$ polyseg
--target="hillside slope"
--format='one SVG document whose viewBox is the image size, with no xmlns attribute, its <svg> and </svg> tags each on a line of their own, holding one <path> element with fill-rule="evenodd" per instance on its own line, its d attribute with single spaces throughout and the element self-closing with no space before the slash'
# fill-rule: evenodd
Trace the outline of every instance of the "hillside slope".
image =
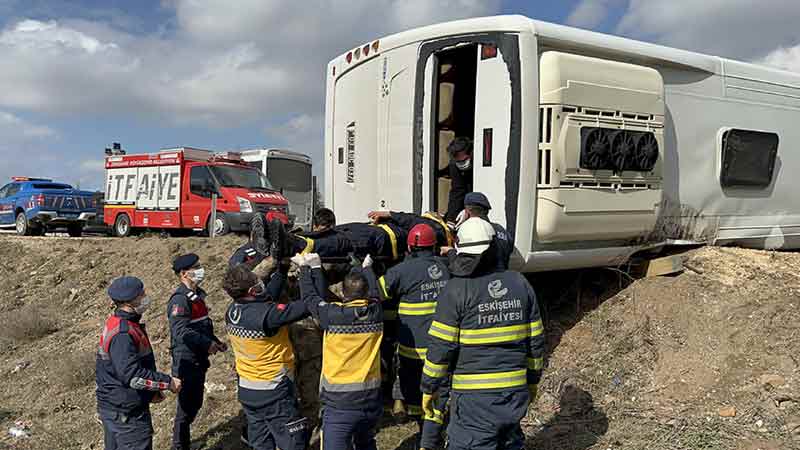
<svg viewBox="0 0 800 450">
<path fill-rule="evenodd" d="M 690 264 L 698 270 L 676 276 L 619 283 L 617 272 L 602 269 L 534 279 L 548 318 L 547 327 L 550 354 L 540 397 L 524 422 L 531 449 L 767 449 L 800 448 L 800 390 L 797 384 L 800 353 L 800 255 L 705 247 L 690 254 Z M 154 304 L 145 316 L 161 370 L 169 369 L 169 336 L 165 314 L 166 303 L 177 282 L 169 268 L 174 255 L 195 250 L 207 263 L 209 302 L 218 333 L 224 337 L 222 315 L 229 302 L 219 287 L 229 254 L 243 241 L 238 237 L 225 237 L 211 241 L 199 238 L 77 239 L 0 237 L 0 286 L 4 286 L 0 310 L 0 413 L 0 448 L 102 449 L 102 430 L 95 418 L 93 353 L 103 321 L 111 309 L 104 290 L 110 280 L 125 273 L 142 277 Z M 213 356 L 206 402 L 192 434 L 209 448 L 238 448 L 239 411 L 231 353 Z M 381 449 L 412 448 L 413 425 L 386 420 L 379 435 Z M 156 448 L 168 448 L 175 400 L 153 406 Z M 29 426 L 30 438 L 14 438 L 7 433 L 18 421 Z M 298 349 L 305 354 L 316 352 L 314 345 Z M 569 285 L 559 298 L 551 293 Z"/>
</svg>

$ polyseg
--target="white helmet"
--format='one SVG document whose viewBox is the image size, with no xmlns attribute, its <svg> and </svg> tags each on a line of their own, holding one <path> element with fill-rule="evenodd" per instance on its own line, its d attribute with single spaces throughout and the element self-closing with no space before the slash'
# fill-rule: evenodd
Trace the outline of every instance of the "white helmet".
<svg viewBox="0 0 800 450">
<path fill-rule="evenodd" d="M 462 223 L 458 228 L 456 248 L 457 254 L 467 254 L 480 255 L 488 249 L 495 235 L 495 231 L 491 224 L 481 218 L 475 217 L 471 217 Z"/>
</svg>

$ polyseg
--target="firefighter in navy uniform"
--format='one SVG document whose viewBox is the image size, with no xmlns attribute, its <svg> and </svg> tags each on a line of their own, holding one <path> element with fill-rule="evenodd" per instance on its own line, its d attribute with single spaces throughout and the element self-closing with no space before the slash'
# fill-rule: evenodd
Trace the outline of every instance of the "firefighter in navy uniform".
<svg viewBox="0 0 800 450">
<path fill-rule="evenodd" d="M 508 270 L 511 256 L 514 250 L 514 241 L 513 237 L 502 225 L 491 222 L 488 218 L 488 214 L 491 209 L 491 205 L 488 199 L 483 193 L 477 192 L 471 192 L 466 195 L 464 202 L 464 211 L 459 216 L 462 222 L 472 217 L 477 217 L 489 222 L 495 231 L 494 241 L 496 250 L 498 270 Z M 451 258 L 455 257 L 454 249 L 451 246 L 446 248 L 442 247 L 442 253 L 447 254 Z"/>
<path fill-rule="evenodd" d="M 173 433 L 173 449 L 190 449 L 191 438 L 190 427 L 202 405 L 206 373 L 210 365 L 209 356 L 221 351 L 226 351 L 228 347 L 215 336 L 205 300 L 206 292 L 199 286 L 205 278 L 205 270 L 199 263 L 199 257 L 195 254 L 186 254 L 175 259 L 172 268 L 181 283 L 168 301 L 167 314 L 170 326 L 172 362 L 172 373 L 183 381 L 183 388 L 178 397 Z"/>
<path fill-rule="evenodd" d="M 383 313 L 369 254 L 365 259 L 363 269 L 355 268 L 345 276 L 342 286 L 344 298 L 342 302 L 325 302 L 324 297 L 327 288 L 319 255 L 313 253 L 305 255 L 296 254 L 291 260 L 301 268 L 299 277 L 301 296 L 312 315 L 319 323 L 324 332 L 322 366 L 320 382 L 320 400 L 322 404 L 322 449 L 333 450 L 376 450 L 375 429 L 382 414 L 380 349 L 383 332 Z"/>
<path fill-rule="evenodd" d="M 103 424 L 105 450 L 152 450 L 153 427 L 149 408 L 150 402 L 158 402 L 164 399 L 162 391 L 180 392 L 181 380 L 156 371 L 155 358 L 144 325 L 140 323 L 141 316 L 150 303 L 141 280 L 134 277 L 121 277 L 114 280 L 108 288 L 108 294 L 115 304 L 116 310 L 106 321 L 99 343 L 96 362 L 96 392 L 99 415 Z"/>
<path fill-rule="evenodd" d="M 397 310 L 397 334 L 399 361 L 398 369 L 401 394 L 407 406 L 409 415 L 417 417 L 420 425 L 420 447 L 427 449 L 440 447 L 443 422 L 443 413 L 448 397 L 446 385 L 441 386 L 435 407 L 434 415 L 423 417 L 421 404 L 422 398 L 420 387 L 423 365 L 428 346 L 428 331 L 432 321 L 440 291 L 451 277 L 445 260 L 435 255 L 435 249 L 437 242 L 434 230 L 426 224 L 418 224 L 410 230 L 407 241 L 409 253 L 403 262 L 387 271 L 385 275 L 378 280 L 384 300 L 385 311 Z"/>
<path fill-rule="evenodd" d="M 236 359 L 236 368 L 239 379 L 238 398 L 245 412 L 248 428 L 248 445 L 255 450 L 273 450 L 277 447 L 283 450 L 302 450 L 307 446 L 309 436 L 307 422 L 300 414 L 295 392 L 294 377 L 294 356 L 287 325 L 305 318 L 308 314 L 305 304 L 301 300 L 282 305 L 276 302 L 285 281 L 285 274 L 277 273 L 269 280 L 268 286 L 254 273 L 244 265 L 237 265 L 227 271 L 222 287 L 233 300 L 226 313 L 226 327 Z"/>
<path fill-rule="evenodd" d="M 493 240 L 494 230 L 488 222 L 478 218 L 470 218 L 459 227 L 457 248 L 458 256 L 449 264 L 452 278 L 441 292 L 437 304 L 436 313 L 429 332 L 430 340 L 424 366 L 421 386 L 423 393 L 423 409 L 433 412 L 437 391 L 452 373 L 448 449 L 493 449 L 516 450 L 524 448 L 524 438 L 520 425 L 529 404 L 535 397 L 542 370 L 544 342 L 543 329 L 533 289 L 523 276 L 516 272 L 497 270 Z"/>
</svg>

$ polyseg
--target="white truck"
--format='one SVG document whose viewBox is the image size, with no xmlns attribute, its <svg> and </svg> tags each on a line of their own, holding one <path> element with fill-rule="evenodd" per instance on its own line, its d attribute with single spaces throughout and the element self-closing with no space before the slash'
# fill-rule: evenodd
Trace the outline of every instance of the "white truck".
<svg viewBox="0 0 800 450">
<path fill-rule="evenodd" d="M 314 208 L 314 198 L 315 194 L 312 171 L 312 160 L 308 155 L 284 149 L 268 148 L 261 148 L 241 151 L 244 161 L 263 172 L 271 182 L 273 187 L 280 190 L 289 202 L 289 218 L 291 223 L 302 228 L 307 231 L 311 231 Z"/>
<path fill-rule="evenodd" d="M 511 265 L 527 272 L 619 264 L 638 251 L 663 245 L 708 244 L 787 249 L 800 248 L 800 203 L 794 199 L 800 185 L 793 174 L 800 166 L 800 153 L 790 150 L 800 138 L 800 75 L 764 67 L 513 16 L 499 16 L 451 22 L 415 29 L 376 40 L 345 52 L 328 64 L 325 130 L 326 203 L 342 222 L 364 220 L 368 209 L 384 209 L 419 212 L 445 210 L 450 181 L 439 176 L 447 162 L 446 147 L 456 135 L 474 139 L 474 190 L 484 192 L 493 204 L 490 217 L 514 234 L 516 251 Z"/>
</svg>

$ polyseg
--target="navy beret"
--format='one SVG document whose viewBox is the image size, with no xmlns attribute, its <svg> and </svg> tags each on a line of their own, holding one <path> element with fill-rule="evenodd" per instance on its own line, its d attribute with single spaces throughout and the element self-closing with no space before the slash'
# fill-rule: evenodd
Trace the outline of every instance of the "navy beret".
<svg viewBox="0 0 800 450">
<path fill-rule="evenodd" d="M 188 253 L 190 254 L 183 255 L 176 258 L 173 263 L 173 270 L 176 274 L 188 269 L 195 265 L 199 260 L 199 256 L 193 253 Z"/>
<path fill-rule="evenodd" d="M 479 192 L 471 192 L 466 194 L 464 202 L 464 207 L 471 205 L 482 207 L 486 209 L 492 209 L 488 199 L 483 193 Z"/>
<path fill-rule="evenodd" d="M 124 276 L 115 279 L 107 289 L 107 293 L 112 300 L 116 302 L 128 302 L 137 298 L 144 290 L 143 282 L 138 278 L 130 276 Z"/>
</svg>

